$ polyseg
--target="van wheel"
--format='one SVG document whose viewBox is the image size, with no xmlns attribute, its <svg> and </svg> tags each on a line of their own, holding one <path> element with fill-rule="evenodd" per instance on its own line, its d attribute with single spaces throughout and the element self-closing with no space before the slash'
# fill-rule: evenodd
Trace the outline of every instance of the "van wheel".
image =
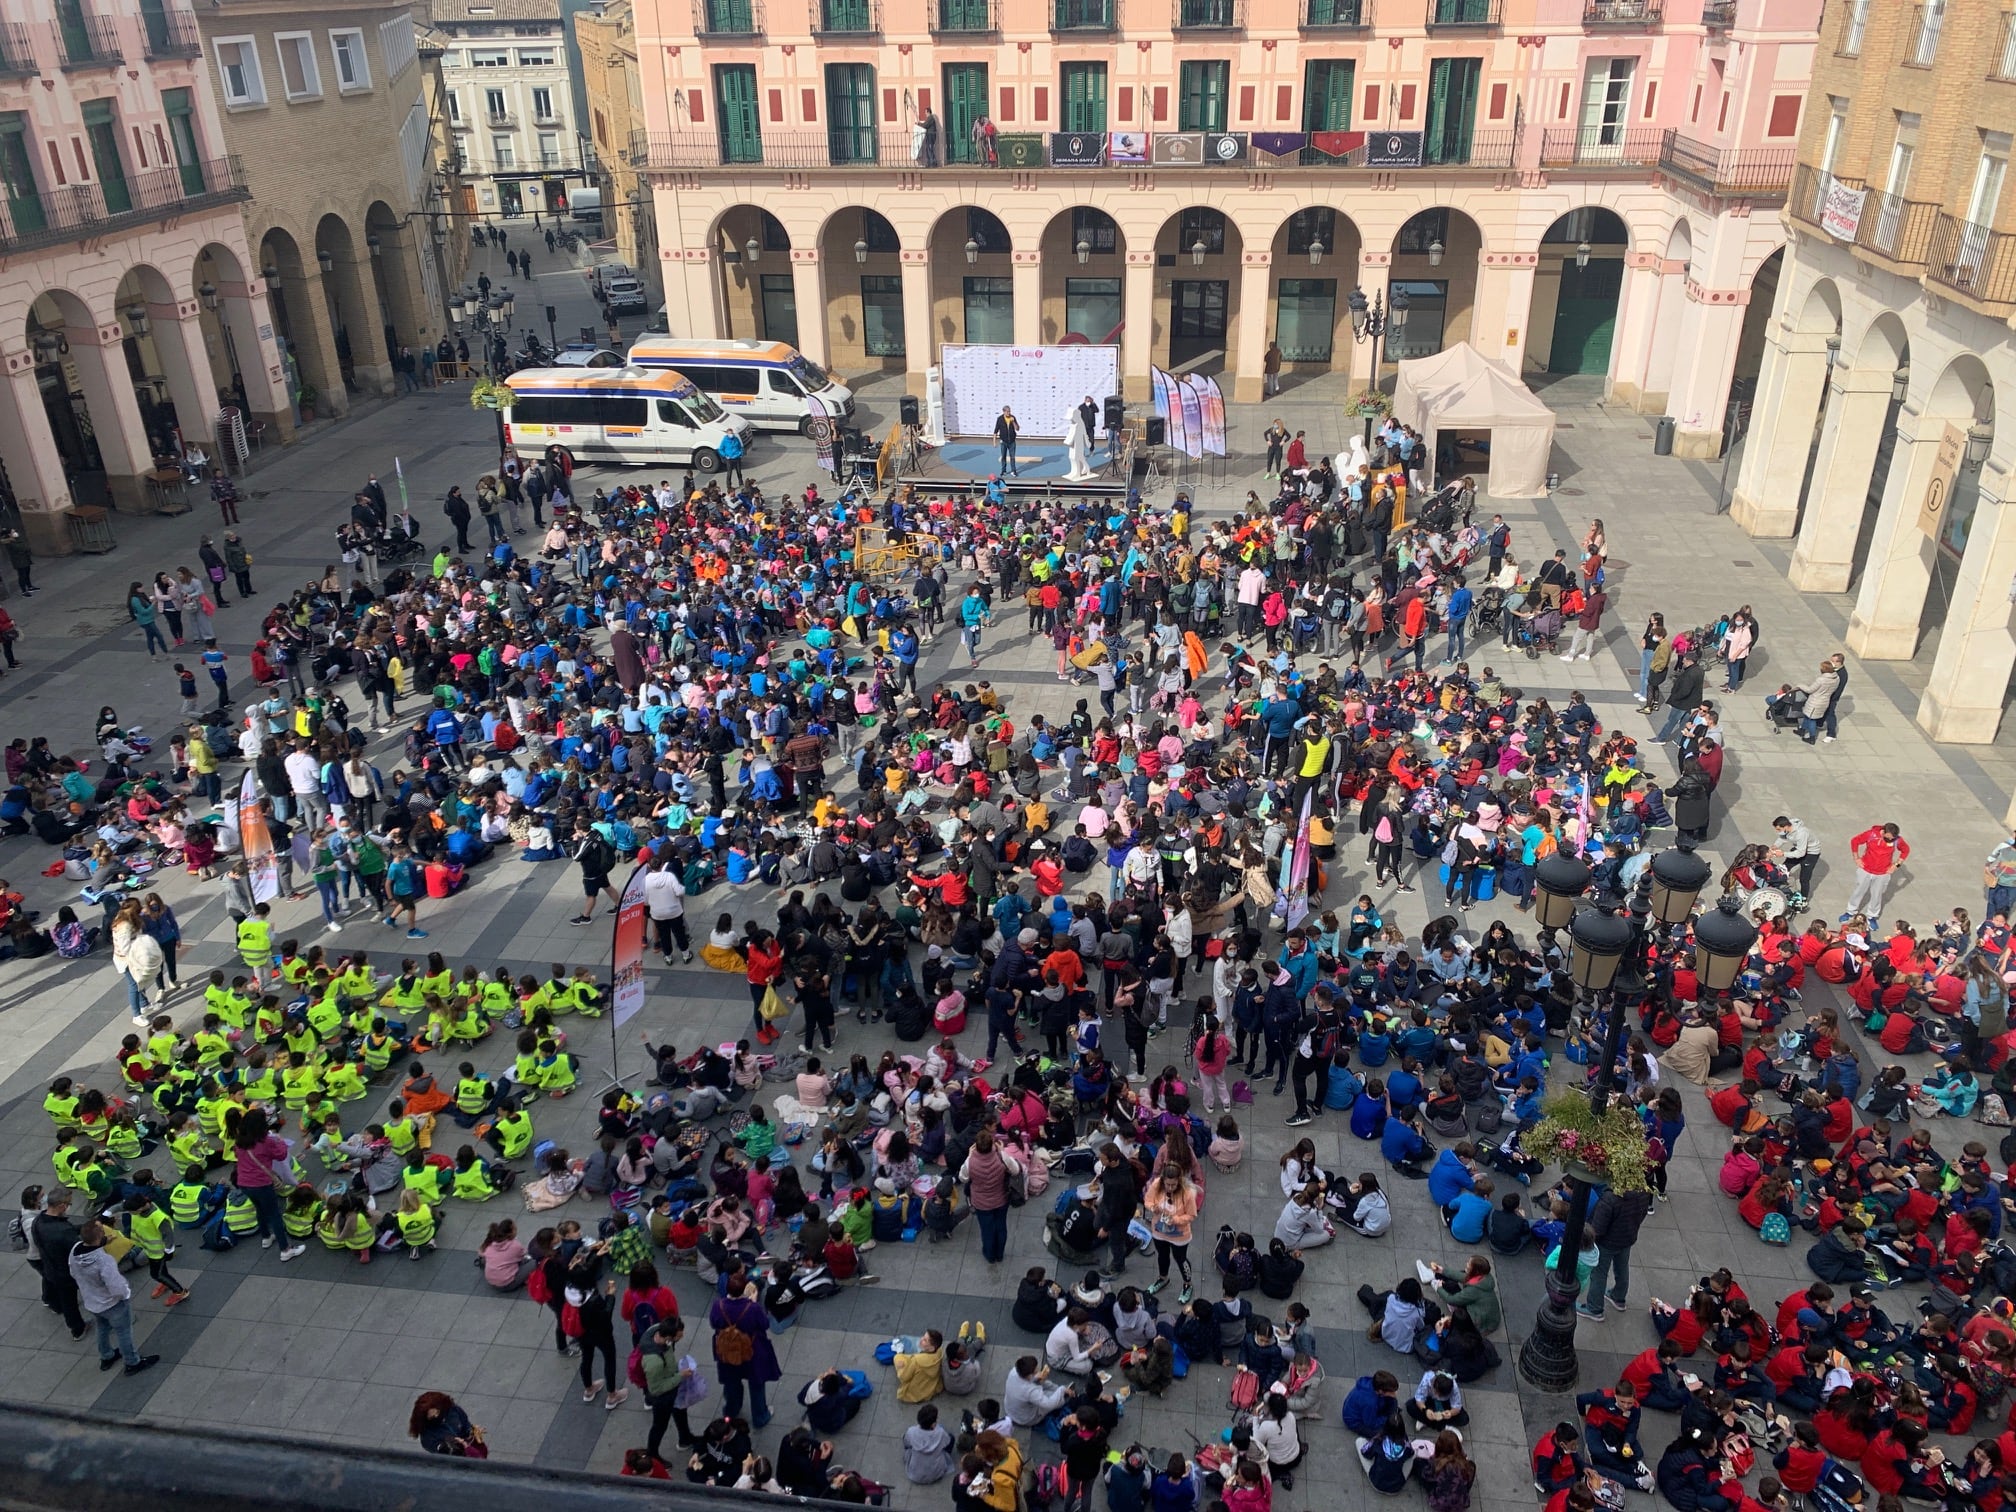
<svg viewBox="0 0 2016 1512">
<path fill-rule="evenodd" d="M 711 448 L 702 448 L 695 451 L 693 458 L 693 464 L 700 473 L 711 474 L 720 470 L 722 463 L 718 452 Z"/>
<path fill-rule="evenodd" d="M 802 437 L 810 438 L 811 433 L 812 417 L 808 415 L 800 419 L 796 427 L 797 433 Z"/>
</svg>

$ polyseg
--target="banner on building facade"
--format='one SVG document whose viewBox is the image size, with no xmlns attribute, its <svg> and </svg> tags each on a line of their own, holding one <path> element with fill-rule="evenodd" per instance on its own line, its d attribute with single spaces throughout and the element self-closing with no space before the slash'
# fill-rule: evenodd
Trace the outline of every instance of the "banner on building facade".
<svg viewBox="0 0 2016 1512">
<path fill-rule="evenodd" d="M 1309 146 L 1329 157 L 1342 158 L 1365 147 L 1368 134 L 1362 131 L 1333 131 L 1312 132 L 1309 136 Z"/>
<path fill-rule="evenodd" d="M 1068 133 L 1060 132 L 1051 134 L 1049 152 L 1051 165 L 1059 167 L 1099 167 L 1105 162 L 1106 135 L 1098 133 Z"/>
<path fill-rule="evenodd" d="M 1831 182 L 1824 198 L 1820 220 L 1822 229 L 1837 240 L 1848 242 L 1855 240 L 1867 194 L 1867 189 L 1851 187 L 1838 181 Z"/>
<path fill-rule="evenodd" d="M 1107 160 L 1114 165 L 1143 165 L 1149 162 L 1149 135 L 1144 132 L 1118 132 L 1110 134 Z"/>
<path fill-rule="evenodd" d="M 1204 162 L 1205 134 L 1201 132 L 1156 133 L 1152 138 L 1152 162 L 1157 165 L 1198 166 Z"/>
<path fill-rule="evenodd" d="M 1250 135 L 1250 144 L 1255 152 L 1279 158 L 1298 154 L 1309 142 L 1309 134 L 1298 132 L 1257 132 Z"/>
<path fill-rule="evenodd" d="M 1246 161 L 1248 137 L 1242 133 L 1210 133 L 1206 135 L 1204 159 L 1206 166 L 1236 166 Z"/>
<path fill-rule="evenodd" d="M 1948 421 L 1944 426 L 1936 447 L 1930 476 L 1921 499 L 1918 526 L 1922 533 L 1935 542 L 1939 541 L 1945 528 L 1947 509 L 1965 452 L 1966 432 Z"/>
<path fill-rule="evenodd" d="M 1040 134 L 1001 134 L 996 139 L 996 149 L 999 166 L 1009 168 L 1039 168 L 1045 166 L 1046 141 Z"/>
<path fill-rule="evenodd" d="M 1367 137 L 1365 163 L 1366 168 L 1412 168 L 1423 165 L 1424 139 L 1420 132 L 1374 132 Z"/>
</svg>

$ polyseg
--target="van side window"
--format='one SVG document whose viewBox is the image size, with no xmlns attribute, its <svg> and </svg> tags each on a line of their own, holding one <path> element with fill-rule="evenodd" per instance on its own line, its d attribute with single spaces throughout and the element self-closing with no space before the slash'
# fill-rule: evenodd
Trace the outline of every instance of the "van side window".
<svg viewBox="0 0 2016 1512">
<path fill-rule="evenodd" d="M 689 429 L 696 428 L 694 421 L 681 405 L 671 400 L 661 399 L 656 401 L 658 417 L 661 423 Z"/>
<path fill-rule="evenodd" d="M 647 422 L 646 402 L 644 398 L 615 394 L 600 394 L 595 397 L 596 422 L 604 426 L 642 428 Z"/>
<path fill-rule="evenodd" d="M 722 392 L 727 385 L 726 375 L 719 368 L 680 364 L 677 370 L 703 392 Z"/>
<path fill-rule="evenodd" d="M 793 398 L 803 398 L 803 391 L 793 378 L 781 371 L 769 370 L 767 375 L 772 392 L 781 396 Z"/>
</svg>

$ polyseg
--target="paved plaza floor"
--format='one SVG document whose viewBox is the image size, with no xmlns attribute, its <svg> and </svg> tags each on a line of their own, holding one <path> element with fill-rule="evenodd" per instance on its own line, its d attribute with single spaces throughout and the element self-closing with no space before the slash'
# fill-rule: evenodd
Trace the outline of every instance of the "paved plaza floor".
<svg viewBox="0 0 2016 1512">
<path fill-rule="evenodd" d="M 293 1265 L 253 1245 L 219 1257 L 185 1247 L 174 1263 L 195 1293 L 171 1313 L 137 1293 L 138 1336 L 163 1365 L 136 1378 L 107 1374 L 40 1304 L 26 1264 L 0 1266 L 0 1396 L 174 1422 L 243 1424 L 323 1440 L 399 1448 L 415 1390 L 448 1390 L 486 1427 L 497 1458 L 611 1472 L 649 1423 L 639 1396 L 613 1415 L 579 1401 L 574 1364 L 554 1355 L 549 1315 L 523 1298 L 490 1295 L 472 1258 L 486 1224 L 506 1214 L 538 1226 L 509 1195 L 488 1205 L 449 1204 L 438 1254 L 359 1267 L 314 1245 Z M 1652 457 L 1647 423 L 1564 383 L 1556 461 L 1565 485 L 1552 499 L 1501 503 L 1522 560 L 1574 545 L 1593 514 L 1605 519 L 1613 555 L 1614 614 L 1597 659 L 1573 664 L 1473 650 L 1514 684 L 1556 700 L 1583 688 L 1603 721 L 1649 733 L 1629 694 L 1638 626 L 1654 608 L 1680 626 L 1750 602 L 1764 629 L 1752 684 L 1770 687 L 1838 647 L 1846 603 L 1789 591 L 1781 546 L 1747 540 L 1715 507 L 1719 468 Z M 1852 662 L 1839 742 L 1817 749 L 1771 735 L 1748 692 L 1724 719 L 1731 753 L 1707 850 L 1721 863 L 1783 811 L 1805 818 L 1825 847 L 1815 907 L 1831 917 L 1851 882 L 1848 836 L 1872 822 L 1896 819 L 1915 849 L 1888 916 L 1925 925 L 1957 904 L 1980 913 L 1979 860 L 1996 838 L 2016 765 L 2016 749 L 1932 747 L 1912 725 L 1913 670 Z M 765 1451 L 794 1420 L 789 1396 L 828 1365 L 867 1366 L 878 1390 L 838 1443 L 837 1460 L 895 1485 L 898 1507 L 940 1506 L 947 1490 L 903 1484 L 898 1440 L 914 1414 L 868 1357 L 881 1338 L 974 1319 L 987 1324 L 990 1395 L 1016 1355 L 1038 1346 L 1008 1320 L 1015 1278 L 1039 1261 L 1040 1202 L 1013 1213 L 1007 1265 L 986 1267 L 969 1224 L 949 1246 L 883 1245 L 871 1257 L 883 1283 L 813 1305 L 776 1341 L 784 1374 Z M 83 748 L 101 701 L 161 732 L 175 708 L 167 664 L 148 662 L 122 608 L 126 583 L 157 565 L 192 560 L 208 505 L 185 519 L 121 520 L 117 554 L 43 565 L 40 596 L 11 602 L 25 668 L 0 680 L 5 736 L 47 734 L 58 748 Z M 471 413 L 458 390 L 383 404 L 260 466 L 249 482 L 243 529 L 266 591 L 319 573 L 353 488 L 402 458 L 416 515 L 439 538 L 439 498 L 452 481 L 468 487 L 494 460 L 489 417 Z M 57 1073 L 112 1087 L 111 1053 L 128 1026 L 124 994 L 103 952 L 87 960 L 0 966 L 0 1174 L 11 1189 L 52 1176 L 41 1091 Z M 1721 1133 L 1693 1088 L 1683 1087 L 1692 1126 L 1673 1160 L 1671 1191 L 1634 1254 L 1628 1311 L 1582 1329 L 1584 1386 L 1610 1384 L 1620 1363 L 1655 1340 L 1643 1306 L 1725 1263 L 1767 1304 L 1804 1281 L 1803 1250 L 1760 1246 L 1713 1184 Z M 1337 1417 L 1342 1396 L 1360 1373 L 1393 1367 L 1410 1389 L 1419 1369 L 1368 1338 L 1353 1292 L 1362 1281 L 1388 1287 L 1423 1257 L 1462 1262 L 1419 1187 L 1398 1181 L 1392 1232 L 1374 1242 L 1348 1234 L 1313 1254 L 1297 1296 L 1312 1308 L 1329 1383 L 1305 1436 L 1311 1458 L 1284 1506 L 1365 1505 L 1372 1499 Z M 427 942 L 450 960 L 529 971 L 606 960 L 607 932 L 567 926 L 579 898 L 575 868 L 504 860 L 479 869 L 465 895 L 424 912 Z M 608 1024 L 573 1024 L 586 1093 L 535 1109 L 539 1133 L 579 1152 L 590 1144 L 595 1090 L 612 1068 L 635 1086 L 647 1072 L 638 1032 L 686 1046 L 746 1033 L 749 1000 L 738 978 L 652 966 L 649 1004 L 612 1047 Z M 1511 1362 L 1542 1294 L 1537 1257 L 1500 1261 L 1505 1365 L 1467 1391 L 1481 1512 L 1531 1506 L 1527 1445 L 1569 1407 L 1520 1387 Z M 1282 1206 L 1276 1158 L 1291 1143 L 1283 1105 L 1264 1090 L 1244 1116 L 1251 1155 L 1236 1174 L 1210 1173 L 1198 1248 L 1209 1288 L 1208 1240 L 1222 1222 L 1266 1236 Z M 1259 480 L 1258 433 L 1276 414 L 1329 450 L 1347 434 L 1334 388 L 1315 384 L 1264 406 L 1235 408 L 1225 480 L 1196 489 L 1205 514 L 1231 509 Z M 1202 1364 L 1162 1402 L 1131 1402 L 1119 1440 L 1184 1452 L 1226 1424 L 1227 1372 Z M 989 639 L 982 669 L 1021 718 L 1070 708 L 1047 642 L 1030 641 L 1011 608 Z M 189 936 L 183 982 L 235 961 L 221 898 L 212 886 L 174 875 L 162 883 Z M 52 853 L 31 839 L 0 840 L 0 873 L 48 912 L 75 890 L 39 875 Z M 1377 1164 L 1334 1113 L 1307 1128 L 1323 1164 L 1351 1173 Z M 809 449 L 797 440 L 759 444 L 753 472 L 770 490 L 811 476 Z M 689 906 L 700 929 L 719 912 L 767 918 L 775 899 L 756 889 L 715 889 Z M 395 964 L 409 942 L 366 917 L 331 943 Z M 235 604 L 219 618 L 224 644 L 242 669 L 255 617 Z M 1441 910 L 1439 895 L 1379 896 L 1411 931 Z M 313 938 L 320 926 L 313 904 L 280 903 L 275 935 Z M 1348 902 L 1366 883 L 1362 853 L 1345 848 L 1329 896 Z M 839 1052 L 880 1052 L 887 1036 L 843 1017 Z M 689 1318 L 704 1312 L 702 1288 L 684 1271 L 672 1283 Z M 896 389 L 869 384 L 867 412 L 892 419 Z M 1646 1447 L 1657 1455 L 1672 1421 L 1648 1413 Z M 930 652 L 925 674 L 952 670 L 949 637 Z M 569 1211 L 589 1226 L 605 1209 L 584 1199 Z M 979 1015 L 962 1040 L 972 1054 L 985 1046 Z M 1181 1059 L 1180 1037 L 1156 1041 L 1163 1062 Z M 507 1056 L 500 1044 L 475 1055 L 491 1071 Z M 384 1090 L 345 1119 L 377 1116 Z M 187 987 L 171 1006 L 187 1015 L 199 1000 Z M 687 1342 L 706 1359 L 704 1325 Z"/>
</svg>

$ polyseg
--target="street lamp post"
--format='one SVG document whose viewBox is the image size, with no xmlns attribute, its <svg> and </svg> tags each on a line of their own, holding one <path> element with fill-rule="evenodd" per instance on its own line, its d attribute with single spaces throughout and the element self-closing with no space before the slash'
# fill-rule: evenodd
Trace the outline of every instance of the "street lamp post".
<svg viewBox="0 0 2016 1512">
<path fill-rule="evenodd" d="M 1541 928 L 1567 927 L 1571 943 L 1570 972 L 1582 1016 L 1604 1015 L 1602 1041 L 1588 1095 L 1591 1113 L 1603 1114 L 1612 1095 L 1628 1004 L 1642 999 L 1648 988 L 1642 970 L 1648 953 L 1688 920 L 1712 873 L 1712 867 L 1685 843 L 1655 856 L 1628 901 L 1610 893 L 1596 898 L 1590 908 L 1576 910 L 1574 894 L 1567 891 L 1580 872 L 1586 886 L 1587 868 L 1574 859 L 1558 869 L 1535 868 Z M 1565 1392 L 1574 1386 L 1580 1369 L 1575 1346 L 1575 1308 L 1579 1295 L 1578 1261 L 1584 1239 L 1591 1183 L 1578 1175 L 1569 1177 L 1569 1214 L 1555 1265 L 1545 1273 L 1546 1295 L 1517 1362 L 1521 1377 L 1542 1391 Z M 1704 983 L 1732 984 L 1757 934 L 1726 902 L 1719 912 L 1704 918 L 1695 935 L 1697 966 Z"/>
<path fill-rule="evenodd" d="M 1380 382 L 1380 340 L 1388 330 L 1401 331 L 1407 323 L 1409 300 L 1404 289 L 1392 289 L 1389 304 L 1386 292 L 1382 291 L 1369 301 L 1361 288 L 1354 288 L 1348 299 L 1354 341 L 1361 344 L 1369 340 L 1373 348 L 1369 388 L 1377 390 Z M 1364 438 L 1368 451 L 1371 443 L 1373 415 L 1364 416 Z"/>
</svg>

